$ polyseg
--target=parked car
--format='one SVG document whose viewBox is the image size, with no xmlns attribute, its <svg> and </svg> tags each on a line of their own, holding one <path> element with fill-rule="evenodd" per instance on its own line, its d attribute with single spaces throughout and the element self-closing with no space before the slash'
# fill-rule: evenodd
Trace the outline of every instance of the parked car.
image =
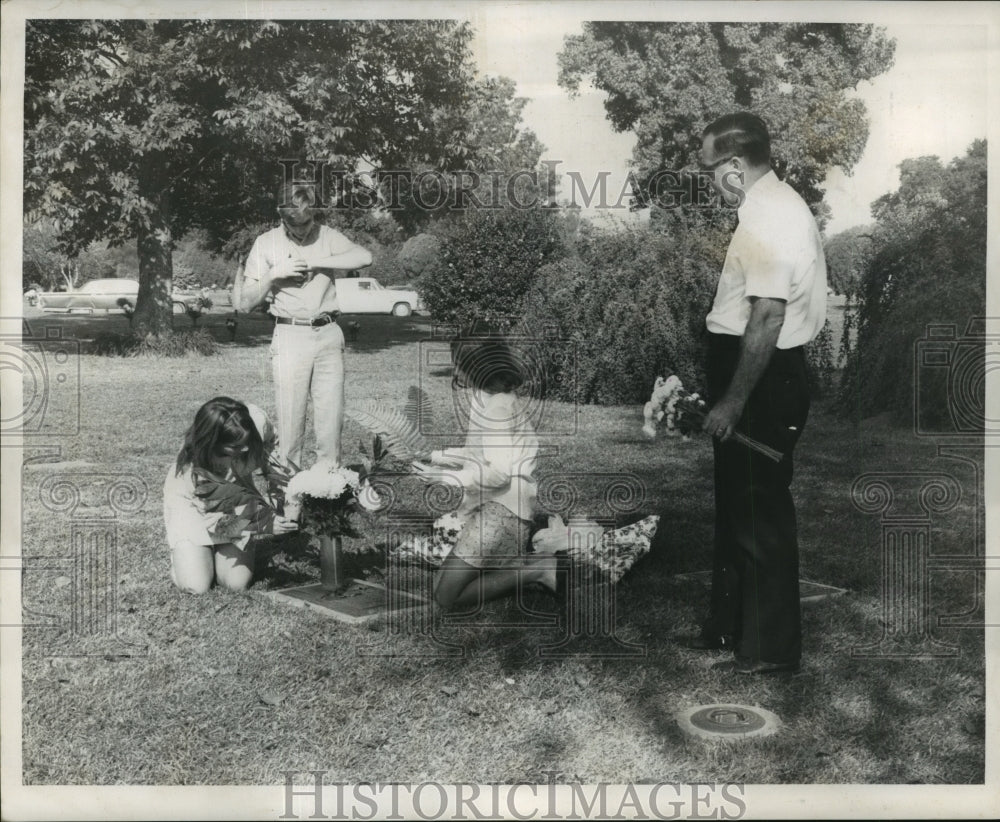
<svg viewBox="0 0 1000 822">
<path fill-rule="evenodd" d="M 336 279 L 337 297 L 341 312 L 346 314 L 365 313 L 391 314 L 398 317 L 406 317 L 415 311 L 424 311 L 424 306 L 417 292 L 409 289 L 384 288 L 376 279 L 369 277 L 358 278 L 340 278 Z"/>
<path fill-rule="evenodd" d="M 51 312 L 96 311 L 94 310 L 123 311 L 118 303 L 118 299 L 127 299 L 134 307 L 138 292 L 139 284 L 137 280 L 114 278 L 111 279 L 97 279 L 86 282 L 79 288 L 73 291 L 59 292 L 44 292 L 38 295 L 38 307 L 45 311 Z"/>
<path fill-rule="evenodd" d="M 37 295 L 37 304 L 43 311 L 72 313 L 77 311 L 95 312 L 93 311 L 124 312 L 119 300 L 126 300 L 133 309 L 137 299 L 139 284 L 137 280 L 125 278 L 110 278 L 90 280 L 74 291 L 58 292 L 44 292 Z M 184 313 L 189 302 L 193 303 L 198 298 L 198 294 L 183 294 L 175 292 L 172 296 L 174 313 Z"/>
</svg>

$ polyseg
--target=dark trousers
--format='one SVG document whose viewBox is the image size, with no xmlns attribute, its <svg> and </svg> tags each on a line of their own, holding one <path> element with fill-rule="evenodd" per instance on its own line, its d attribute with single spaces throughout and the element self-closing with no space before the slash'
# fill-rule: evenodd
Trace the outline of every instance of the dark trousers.
<svg viewBox="0 0 1000 822">
<path fill-rule="evenodd" d="M 793 471 L 792 451 L 808 419 L 809 400 L 804 349 L 776 349 L 768 366 L 751 395 L 736 430 L 781 451 L 785 457 L 778 463 L 732 440 L 714 445 L 716 510 L 711 612 L 703 628 L 707 636 L 731 635 L 737 639 L 736 652 L 741 657 L 773 663 L 797 663 L 801 655 L 800 603 L 798 585 L 798 550 L 795 511 L 790 489 Z M 707 375 L 709 398 L 714 403 L 724 395 L 735 370 L 739 353 L 740 337 L 710 334 Z"/>
</svg>

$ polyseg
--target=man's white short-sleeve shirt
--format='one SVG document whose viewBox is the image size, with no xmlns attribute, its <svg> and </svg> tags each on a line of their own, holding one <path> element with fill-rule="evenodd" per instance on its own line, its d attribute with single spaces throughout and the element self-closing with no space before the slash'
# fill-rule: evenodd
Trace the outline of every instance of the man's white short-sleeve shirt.
<svg viewBox="0 0 1000 822">
<path fill-rule="evenodd" d="M 250 250 L 244 272 L 244 279 L 260 281 L 263 272 L 270 271 L 281 259 L 301 259 L 311 266 L 331 256 L 335 256 L 351 250 L 355 246 L 345 235 L 325 225 L 317 224 L 316 236 L 305 244 L 297 242 L 290 237 L 283 226 L 279 226 L 259 236 Z M 322 312 L 339 310 L 334 282 L 330 282 L 318 302 L 307 299 L 301 287 L 289 286 L 275 291 L 270 311 L 273 316 L 309 320 Z"/>
<path fill-rule="evenodd" d="M 706 318 L 707 329 L 713 333 L 743 336 L 750 314 L 752 297 L 780 299 L 786 303 L 784 321 L 777 343 L 777 348 L 786 349 L 803 345 L 814 339 L 823 327 L 826 315 L 827 277 L 822 241 L 816 222 L 806 203 L 790 186 L 779 180 L 773 171 L 769 171 L 749 188 L 739 209 L 739 224 L 731 240 L 711 311 Z"/>
</svg>

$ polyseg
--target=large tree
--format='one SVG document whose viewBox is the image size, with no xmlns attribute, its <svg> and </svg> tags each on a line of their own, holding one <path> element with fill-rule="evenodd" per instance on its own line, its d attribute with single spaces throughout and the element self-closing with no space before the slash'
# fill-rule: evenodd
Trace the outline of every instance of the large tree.
<svg viewBox="0 0 1000 822">
<path fill-rule="evenodd" d="M 25 205 L 27 217 L 54 220 L 61 249 L 72 256 L 98 238 L 115 243 L 138 240 L 140 288 L 134 326 L 141 334 L 170 332 L 171 253 L 176 239 L 193 227 L 203 227 L 217 242 L 273 214 L 275 183 L 282 178 L 281 158 L 318 158 L 339 169 L 405 169 L 421 162 L 438 169 L 461 167 L 469 151 L 464 131 L 443 133 L 441 111 L 461 110 L 475 92 L 468 26 L 447 21 L 36 20 L 27 22 L 25 70 Z"/>
<path fill-rule="evenodd" d="M 395 217 L 409 235 L 426 229 L 443 218 L 461 216 L 461 212 L 482 206 L 499 209 L 514 199 L 521 203 L 547 200 L 556 192 L 555 172 L 539 165 L 544 148 L 533 131 L 524 128 L 520 117 L 528 99 L 516 96 L 516 84 L 507 77 L 487 77 L 476 80 L 458 105 L 440 108 L 435 113 L 435 133 L 448 136 L 448 156 L 461 158 L 455 169 L 462 174 L 434 174 L 442 168 L 432 157 L 412 158 L 413 182 L 424 180 L 419 192 L 407 179 L 402 179 L 396 192 L 389 191 L 387 182 L 383 184 L 380 196 L 382 203 L 394 197 Z M 435 209 L 427 206 L 436 202 L 441 203 Z"/>
<path fill-rule="evenodd" d="M 588 22 L 582 35 L 567 37 L 560 56 L 560 84 L 574 94 L 586 78 L 608 95 L 605 105 L 609 121 L 618 132 L 633 130 L 638 138 L 633 153 L 634 172 L 639 186 L 635 206 L 647 205 L 647 182 L 658 169 L 680 169 L 697 160 L 702 129 L 716 117 L 737 110 L 752 110 L 764 117 L 771 129 L 776 169 L 822 217 L 822 180 L 834 165 L 849 173 L 862 154 L 869 129 L 864 104 L 846 92 L 887 70 L 892 64 L 895 43 L 879 27 L 841 24 Z"/>
</svg>

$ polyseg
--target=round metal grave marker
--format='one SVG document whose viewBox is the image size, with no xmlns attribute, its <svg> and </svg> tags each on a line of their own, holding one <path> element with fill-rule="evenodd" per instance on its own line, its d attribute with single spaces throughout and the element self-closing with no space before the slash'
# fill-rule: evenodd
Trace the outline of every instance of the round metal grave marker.
<svg viewBox="0 0 1000 822">
<path fill-rule="evenodd" d="M 725 739 L 739 739 L 770 735 L 777 732 L 781 726 L 780 719 L 773 713 L 761 708 L 730 704 L 712 704 L 699 706 L 682 710 L 676 716 L 679 725 L 686 733 L 704 738 Z"/>
</svg>

